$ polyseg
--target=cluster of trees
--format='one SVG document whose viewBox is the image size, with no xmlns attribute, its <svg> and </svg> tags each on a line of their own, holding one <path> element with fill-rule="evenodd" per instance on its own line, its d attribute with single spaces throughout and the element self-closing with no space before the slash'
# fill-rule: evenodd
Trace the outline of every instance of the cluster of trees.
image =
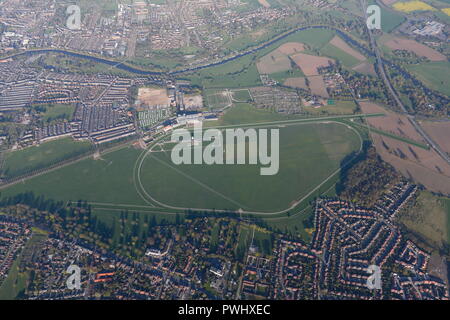
<svg viewBox="0 0 450 320">
<path fill-rule="evenodd" d="M 366 152 L 363 158 L 351 168 L 345 171 L 338 189 L 339 196 L 350 201 L 353 201 L 361 205 L 371 207 L 387 188 L 387 185 L 391 185 L 400 181 L 401 177 L 392 166 L 385 162 L 378 156 L 374 147 L 369 147 Z"/>
<path fill-rule="evenodd" d="M 361 99 L 368 99 L 388 105 L 395 105 L 395 103 L 386 89 L 383 82 L 381 78 L 356 72 L 350 71 L 344 68 L 339 64 L 335 64 L 333 72 L 339 72 L 345 80 L 349 87 L 353 89 L 356 96 Z"/>
<path fill-rule="evenodd" d="M 425 115 L 440 116 L 448 116 L 450 109 L 450 99 L 442 94 L 427 87 L 420 81 L 400 66 L 390 63 L 392 64 L 388 64 L 388 71 L 392 80 L 392 83 L 395 88 L 402 96 L 407 107 L 414 113 Z"/>
</svg>

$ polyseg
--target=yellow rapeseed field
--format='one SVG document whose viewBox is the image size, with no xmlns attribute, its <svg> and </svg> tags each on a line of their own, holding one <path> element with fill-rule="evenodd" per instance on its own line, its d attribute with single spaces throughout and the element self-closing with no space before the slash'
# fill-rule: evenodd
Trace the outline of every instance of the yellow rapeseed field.
<svg viewBox="0 0 450 320">
<path fill-rule="evenodd" d="M 416 11 L 431 11 L 436 10 L 435 8 L 422 1 L 409 1 L 405 2 L 396 2 L 393 6 L 396 10 L 408 13 Z"/>
<path fill-rule="evenodd" d="M 450 8 L 443 8 L 442 11 L 443 12 L 447 15 L 450 16 Z"/>
</svg>

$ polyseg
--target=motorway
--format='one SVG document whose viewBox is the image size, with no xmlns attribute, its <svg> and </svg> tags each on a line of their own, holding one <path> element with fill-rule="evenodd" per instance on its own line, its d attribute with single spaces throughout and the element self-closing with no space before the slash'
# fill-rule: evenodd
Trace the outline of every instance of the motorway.
<svg viewBox="0 0 450 320">
<path fill-rule="evenodd" d="M 384 62 L 381 56 L 380 50 L 371 29 L 367 28 L 368 30 L 371 46 L 375 54 L 378 69 L 383 81 L 394 99 L 396 103 L 400 108 L 407 116 L 409 121 L 430 147 L 436 151 L 449 165 L 450 163 L 450 157 L 440 148 L 438 144 L 434 142 L 431 138 L 420 126 L 417 122 L 414 115 L 410 114 L 405 106 L 399 97 L 390 80 L 389 76 L 387 74 L 384 66 Z M 367 7 L 366 0 L 361 0 L 361 5 L 364 11 L 366 22 L 368 17 L 366 10 Z"/>
</svg>

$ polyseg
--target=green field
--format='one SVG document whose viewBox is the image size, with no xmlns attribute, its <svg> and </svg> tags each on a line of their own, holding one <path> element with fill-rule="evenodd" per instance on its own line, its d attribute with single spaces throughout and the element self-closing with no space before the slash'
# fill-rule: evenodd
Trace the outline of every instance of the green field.
<svg viewBox="0 0 450 320">
<path fill-rule="evenodd" d="M 7 278 L 5 279 L 0 287 L 0 300 L 12 300 L 16 298 L 26 287 L 29 276 L 29 272 L 21 272 L 19 268 L 23 257 L 25 252 L 29 255 L 34 250 L 34 246 L 41 241 L 44 241 L 48 235 L 43 231 L 35 228 L 33 230 L 33 235 L 27 243 L 22 251 L 17 257 L 10 269 Z"/>
<path fill-rule="evenodd" d="M 260 122 L 275 121 L 286 120 L 287 117 L 274 112 L 269 111 L 256 108 L 250 104 L 244 103 L 240 103 L 235 105 L 231 108 L 227 110 L 225 114 L 217 121 L 207 123 L 203 126 L 216 126 L 235 125 L 245 123 L 255 123 Z"/>
<path fill-rule="evenodd" d="M 71 119 L 73 114 L 75 110 L 75 106 L 71 104 L 50 104 L 52 105 L 46 104 L 48 105 L 42 105 L 38 107 L 45 108 L 45 113 L 44 111 L 41 115 L 42 119 L 44 122 L 51 122 L 55 120 L 62 119 L 72 120 Z"/>
<path fill-rule="evenodd" d="M 334 105 L 331 105 L 323 106 L 319 108 L 308 107 L 304 106 L 304 111 L 314 115 L 332 115 L 349 114 L 353 114 L 355 111 L 357 107 L 354 101 L 334 101 Z"/>
<path fill-rule="evenodd" d="M 24 183 L 17 184 L 5 190 L 2 190 L 2 196 L 7 196 L 32 191 L 37 195 L 43 195 L 47 198 L 56 200 L 69 201 L 85 200 L 91 202 L 122 204 L 141 205 L 145 204 L 138 195 L 135 190 L 133 183 L 133 167 L 140 151 L 131 147 L 127 147 L 105 155 L 100 160 L 87 159 L 28 180 Z"/>
<path fill-rule="evenodd" d="M 164 152 L 154 153 L 156 158 L 150 157 L 144 161 L 141 179 L 146 190 L 159 200 L 176 206 L 237 209 L 242 202 L 243 209 L 263 211 L 276 211 L 286 209 L 292 201 L 304 196 L 339 168 L 341 160 L 351 152 L 358 149 L 360 141 L 356 134 L 341 124 L 332 123 L 326 124 L 308 123 L 299 125 L 285 127 L 280 129 L 280 172 L 274 176 L 260 176 L 259 172 L 260 166 L 249 165 L 231 166 L 178 166 L 175 171 L 168 155 Z M 1 191 L 4 197 L 31 191 L 37 196 L 41 195 L 55 200 L 70 201 L 85 200 L 94 204 L 110 204 L 112 209 L 123 206 L 146 206 L 147 204 L 136 192 L 133 175 L 134 166 L 141 151 L 130 146 L 102 156 L 99 160 L 87 159 L 17 184 Z M 208 185 L 219 193 L 212 193 L 192 180 L 187 178 L 185 174 Z M 217 194 L 224 194 L 233 201 L 226 200 Z M 151 208 L 136 207 L 136 210 L 150 210 Z M 179 170 L 183 171 L 185 175 L 179 175 Z M 165 161 L 165 164 L 157 160 Z"/>
<path fill-rule="evenodd" d="M 308 45 L 313 49 L 319 50 L 327 44 L 332 39 L 335 34 L 333 31 L 324 29 L 310 29 L 300 31 L 290 35 L 283 39 L 254 54 L 248 55 L 240 58 L 220 65 L 197 71 L 194 73 L 186 73 L 183 77 L 189 80 L 194 84 L 207 88 L 235 88 L 256 86 L 261 84 L 259 72 L 256 67 L 256 61 L 260 58 L 266 55 L 276 49 L 284 43 L 291 42 L 300 42 Z"/>
<path fill-rule="evenodd" d="M 248 89 L 244 89 L 240 90 L 239 89 L 237 90 L 233 90 L 232 94 L 234 102 L 239 102 L 243 103 L 252 101 L 252 98 L 250 93 Z"/>
<path fill-rule="evenodd" d="M 446 211 L 447 215 L 447 236 L 448 240 L 447 240 L 450 245 L 450 198 L 443 198 L 442 197 L 441 202 L 443 206 Z"/>
<path fill-rule="evenodd" d="M 406 18 L 391 8 L 386 8 L 385 6 L 381 5 L 380 4 L 381 12 L 381 27 L 384 32 L 388 33 L 392 31 L 397 27 L 404 22 Z M 377 1 L 373 0 L 369 0 L 368 5 L 378 4 L 377 3 Z"/>
<path fill-rule="evenodd" d="M 450 198 L 440 198 L 427 191 L 421 191 L 418 196 L 414 207 L 407 211 L 401 213 L 398 218 L 400 223 L 406 226 L 410 231 L 424 239 L 435 247 L 441 247 L 445 242 L 450 243 Z"/>
<path fill-rule="evenodd" d="M 310 123 L 280 128 L 280 169 L 278 174 L 273 176 L 261 176 L 259 171 L 260 165 L 186 165 L 174 166 L 171 161 L 169 152 L 155 152 L 146 157 L 142 164 L 140 179 L 144 189 L 153 198 L 166 205 L 183 208 L 228 209 L 235 210 L 240 208 L 249 211 L 274 212 L 285 210 L 295 201 L 306 195 L 338 169 L 342 160 L 353 151 L 358 151 L 360 144 L 359 138 L 354 132 L 341 124 L 333 123 L 324 124 L 318 123 Z"/>
<path fill-rule="evenodd" d="M 290 78 L 299 77 L 303 77 L 305 76 L 303 72 L 299 68 L 295 68 L 287 71 L 283 71 L 270 74 L 270 78 L 279 82 L 282 83 L 287 79 Z"/>
<path fill-rule="evenodd" d="M 35 170 L 41 169 L 64 160 L 87 152 L 92 149 L 91 143 L 86 141 L 83 142 L 75 141 L 71 138 L 66 138 L 47 142 L 37 146 L 33 146 L 20 150 L 7 153 L 5 157 L 5 162 L 3 168 L 3 175 L 9 178 L 19 176 Z"/>
<path fill-rule="evenodd" d="M 344 67 L 351 68 L 361 63 L 362 62 L 348 54 L 342 50 L 329 43 L 328 44 L 324 46 L 321 50 L 322 55 L 338 60 Z"/>
<path fill-rule="evenodd" d="M 204 90 L 204 95 L 206 103 L 209 108 L 213 110 L 220 110 L 228 106 L 230 106 L 231 102 L 229 93 L 224 89 L 206 89 L 208 90 Z"/>
<path fill-rule="evenodd" d="M 427 86 L 444 94 L 450 97 L 450 62 L 444 61 L 442 62 L 432 62 L 424 63 L 416 65 L 408 65 L 407 68 L 420 80 Z"/>
</svg>

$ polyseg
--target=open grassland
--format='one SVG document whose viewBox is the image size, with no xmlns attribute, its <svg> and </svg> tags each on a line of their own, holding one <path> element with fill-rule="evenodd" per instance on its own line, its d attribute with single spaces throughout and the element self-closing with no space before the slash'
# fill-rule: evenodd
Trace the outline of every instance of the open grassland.
<svg viewBox="0 0 450 320">
<path fill-rule="evenodd" d="M 302 71 L 298 68 L 297 67 L 288 71 L 274 73 L 270 75 L 270 78 L 280 83 L 284 83 L 287 80 L 291 78 L 295 78 L 304 77 L 304 75 Z"/>
<path fill-rule="evenodd" d="M 389 8 L 385 8 L 384 6 L 381 6 L 381 18 L 382 16 L 381 25 L 382 31 L 388 33 L 392 31 L 400 25 L 405 21 L 405 17 L 404 17 L 400 14 L 394 10 Z M 377 4 L 375 0 L 369 0 L 367 5 L 372 5 Z"/>
<path fill-rule="evenodd" d="M 320 107 L 321 108 L 316 108 L 309 106 L 305 106 L 303 107 L 306 112 L 310 114 L 317 115 L 332 115 L 349 114 L 353 114 L 355 111 L 357 107 L 354 101 L 341 101 L 337 100 L 339 101 L 334 101 L 334 104 Z"/>
<path fill-rule="evenodd" d="M 231 105 L 232 103 L 229 91 L 225 89 L 209 89 L 204 91 L 205 101 L 208 107 L 213 110 L 220 110 Z"/>
<path fill-rule="evenodd" d="M 73 114 L 75 110 L 75 105 L 71 104 L 47 104 L 43 105 L 39 105 L 40 108 L 45 108 L 45 111 L 41 113 L 42 120 L 45 122 L 50 122 L 57 119 L 64 119 L 71 120 Z"/>
<path fill-rule="evenodd" d="M 340 49 L 346 53 L 352 56 L 360 61 L 365 61 L 366 59 L 367 58 L 358 51 L 349 46 L 347 43 L 337 36 L 335 36 L 330 42 L 332 45 Z"/>
<path fill-rule="evenodd" d="M 421 191 L 417 199 L 415 206 L 411 209 L 403 211 L 401 215 L 398 217 L 399 221 L 405 225 L 408 229 L 436 245 L 440 246 L 444 243 L 449 243 L 449 226 L 448 221 L 450 200 L 447 198 L 440 198 L 426 191 Z"/>
<path fill-rule="evenodd" d="M 108 203 L 134 205 L 140 205 L 145 204 L 138 195 L 135 190 L 133 183 L 133 167 L 140 151 L 131 147 L 127 147 L 105 155 L 100 160 L 87 159 L 56 170 L 43 175 L 32 178 L 23 183 L 14 185 L 2 191 L 2 196 L 9 196 L 29 191 L 33 191 L 36 196 L 44 195 L 45 197 L 60 201 L 73 201 L 84 200 L 97 203 Z"/>
<path fill-rule="evenodd" d="M 444 55 L 434 49 L 433 49 L 414 40 L 396 37 L 384 43 L 385 46 L 392 50 L 406 50 L 412 52 L 421 57 L 425 57 L 431 61 L 446 61 L 447 59 Z"/>
<path fill-rule="evenodd" d="M 263 211 L 267 210 L 286 209 L 294 201 L 305 195 L 326 179 L 340 167 L 342 159 L 359 148 L 360 141 L 355 132 L 340 124 L 333 123 L 323 124 L 313 124 L 309 123 L 281 128 L 280 174 L 274 176 L 264 177 L 259 174 L 259 166 L 196 166 L 176 167 L 197 180 L 205 180 L 204 184 L 210 184 L 221 194 L 230 192 L 229 199 L 236 198 L 235 202 L 230 202 L 216 193 L 210 193 L 191 179 L 188 179 L 160 161 L 150 158 L 145 161 L 142 173 L 142 179 L 145 186 L 152 194 L 156 185 L 156 199 L 180 202 L 190 201 L 194 204 L 203 205 L 207 208 L 225 208 L 236 209 L 241 207 L 235 204 L 243 202 L 243 208 L 250 207 Z M 72 201 L 85 200 L 91 203 L 100 212 L 116 212 L 126 208 L 137 211 L 163 213 L 158 209 L 154 209 L 140 198 L 134 186 L 133 169 L 140 152 L 130 146 L 105 155 L 99 160 L 88 159 L 27 180 L 2 190 L 2 198 L 30 191 L 37 196 L 42 196 L 59 201 Z M 153 155 L 171 165 L 170 159 L 164 151 Z M 266 112 L 260 120 L 274 120 L 273 115 Z M 225 121 L 233 123 L 238 119 L 229 118 Z"/>
<path fill-rule="evenodd" d="M 30 147 L 20 150 L 6 153 L 3 169 L 3 174 L 9 178 L 19 176 L 35 170 L 45 168 L 51 165 L 92 150 L 92 146 L 90 142 L 84 141 L 82 142 L 73 140 L 72 138 L 65 138 L 47 142 L 40 145 Z"/>
<path fill-rule="evenodd" d="M 356 50 L 351 47 L 344 41 L 340 37 L 336 36 L 327 44 L 320 51 L 322 55 L 330 57 L 340 61 L 342 65 L 346 67 L 351 68 L 366 60 L 366 57 Z"/>
<path fill-rule="evenodd" d="M 423 63 L 416 65 L 407 65 L 408 70 L 414 74 L 417 78 L 432 89 L 436 90 L 450 97 L 450 62 L 446 61 L 440 62 L 433 62 Z"/>
<path fill-rule="evenodd" d="M 304 124 L 280 128 L 280 170 L 278 174 L 273 176 L 261 176 L 259 171 L 260 165 L 186 165 L 174 166 L 171 162 L 169 152 L 150 153 L 144 161 L 141 172 L 141 179 L 144 189 L 155 199 L 170 206 L 185 208 L 231 209 L 235 210 L 241 208 L 248 211 L 275 212 L 287 209 L 293 202 L 305 195 L 340 168 L 341 161 L 352 152 L 358 150 L 361 142 L 358 136 L 344 125 L 335 123 L 318 124 Z"/>
<path fill-rule="evenodd" d="M 281 115 L 277 113 L 266 110 L 256 108 L 250 104 L 246 103 L 240 103 L 233 106 L 233 107 L 226 111 L 224 115 L 217 121 L 212 122 L 208 122 L 204 124 L 205 127 L 212 126 L 216 126 L 235 125 L 245 123 L 252 123 L 273 121 L 286 120 L 288 116 Z"/>
<path fill-rule="evenodd" d="M 330 43 L 321 49 L 321 53 L 326 56 L 334 59 L 340 61 L 343 66 L 349 68 L 351 68 L 355 66 L 360 63 L 360 60 L 359 60 L 335 46 Z"/>
</svg>

